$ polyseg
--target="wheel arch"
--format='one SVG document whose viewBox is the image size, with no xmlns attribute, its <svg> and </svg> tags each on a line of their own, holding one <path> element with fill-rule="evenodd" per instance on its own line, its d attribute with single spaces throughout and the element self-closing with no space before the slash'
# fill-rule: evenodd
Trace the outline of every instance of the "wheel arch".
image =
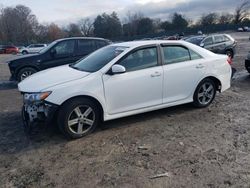
<svg viewBox="0 0 250 188">
<path fill-rule="evenodd" d="M 101 118 L 102 122 L 104 118 L 104 108 L 100 101 L 99 100 L 92 96 L 86 95 L 76 95 L 78 96 L 71 97 L 66 100 L 61 104 L 59 108 L 65 104 L 67 102 L 74 99 L 78 99 L 83 98 L 88 99 L 94 102 L 98 107 L 100 110 Z"/>
<path fill-rule="evenodd" d="M 231 48 L 226 48 L 225 51 L 225 55 L 229 50 L 232 54 L 232 59 L 234 56 L 234 50 Z"/>
<path fill-rule="evenodd" d="M 197 83 L 200 84 L 203 80 L 207 79 L 211 79 L 215 84 L 216 86 L 216 90 L 220 92 L 221 92 L 221 89 L 222 85 L 220 80 L 214 76 L 208 76 L 206 77 L 199 81 L 201 82 Z"/>
<path fill-rule="evenodd" d="M 17 69 L 15 71 L 15 77 L 16 79 L 21 69 L 28 68 L 32 68 L 38 71 L 40 71 L 40 70 L 37 66 L 31 65 L 22 65 L 24 66 L 17 67 Z"/>
</svg>

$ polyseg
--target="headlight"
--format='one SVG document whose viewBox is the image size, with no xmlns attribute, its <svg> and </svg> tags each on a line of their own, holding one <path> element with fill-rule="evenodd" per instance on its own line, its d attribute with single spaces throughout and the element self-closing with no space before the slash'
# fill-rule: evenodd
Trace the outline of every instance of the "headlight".
<svg viewBox="0 0 250 188">
<path fill-rule="evenodd" d="M 27 103 L 39 102 L 46 99 L 51 93 L 51 91 L 46 91 L 48 92 L 34 93 L 25 93 L 24 96 L 24 102 Z"/>
</svg>

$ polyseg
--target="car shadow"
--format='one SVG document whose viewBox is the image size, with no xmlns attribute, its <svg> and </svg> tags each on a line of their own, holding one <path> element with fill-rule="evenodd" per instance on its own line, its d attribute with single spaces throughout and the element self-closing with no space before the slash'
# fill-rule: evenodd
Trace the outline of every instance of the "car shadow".
<svg viewBox="0 0 250 188">
<path fill-rule="evenodd" d="M 66 143 L 67 141 L 59 132 L 56 128 L 56 127 L 51 125 L 49 126 L 43 126 L 39 124 L 36 127 L 30 134 L 25 133 L 22 122 L 21 117 L 21 112 L 1 112 L 0 115 L 0 153 L 11 154 L 29 150 L 31 148 L 40 148 L 45 146 L 46 145 L 53 145 Z"/>
<path fill-rule="evenodd" d="M 0 153 L 14 154 L 31 149 L 37 148 L 41 148 L 54 145 L 59 145 L 61 146 L 69 142 L 70 140 L 64 137 L 59 131 L 57 127 L 53 124 L 46 126 L 39 124 L 36 127 L 30 134 L 26 134 L 23 129 L 22 124 L 21 116 L 20 112 L 6 112 L 4 113 L 0 113 Z M 115 130 L 123 127 L 132 126 L 136 123 L 141 123 L 140 126 L 142 126 L 145 121 L 151 120 L 155 118 L 160 118 L 171 117 L 177 114 L 184 113 L 189 110 L 196 110 L 191 104 L 185 104 L 187 105 L 182 105 L 154 111 L 122 118 L 105 122 L 102 123 L 92 135 L 99 134 L 103 132 L 108 131 Z"/>
<path fill-rule="evenodd" d="M 149 112 L 139 114 L 126 117 L 108 121 L 101 124 L 100 129 L 104 130 L 115 129 L 120 127 L 127 126 L 131 124 L 139 123 L 143 123 L 143 122 L 158 118 L 172 117 L 173 116 L 176 114 L 181 114 L 191 110 L 197 110 L 197 108 L 194 108 L 192 104 L 185 104 L 183 105 L 175 106 Z"/>
<path fill-rule="evenodd" d="M 12 81 L 0 81 L 0 90 L 5 90 L 16 89 L 17 88 L 17 84 L 19 83 Z"/>
</svg>

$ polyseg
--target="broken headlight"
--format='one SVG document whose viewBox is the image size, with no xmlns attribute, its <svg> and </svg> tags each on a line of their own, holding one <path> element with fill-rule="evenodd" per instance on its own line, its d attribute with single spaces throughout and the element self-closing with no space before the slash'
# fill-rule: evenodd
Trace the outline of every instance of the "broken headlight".
<svg viewBox="0 0 250 188">
<path fill-rule="evenodd" d="M 24 101 L 24 103 L 31 103 L 40 102 L 46 99 L 51 93 L 52 92 L 48 91 L 47 92 L 31 93 L 25 93 L 23 97 Z"/>
</svg>

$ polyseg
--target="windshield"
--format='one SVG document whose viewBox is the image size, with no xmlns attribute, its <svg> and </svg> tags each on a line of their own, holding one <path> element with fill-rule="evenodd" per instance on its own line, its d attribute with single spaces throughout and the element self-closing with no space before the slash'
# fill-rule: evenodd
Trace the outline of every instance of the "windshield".
<svg viewBox="0 0 250 188">
<path fill-rule="evenodd" d="M 53 42 L 49 44 L 49 45 L 45 47 L 37 53 L 41 54 L 44 53 L 58 42 L 56 41 Z"/>
<path fill-rule="evenodd" d="M 206 37 L 201 36 L 203 37 L 193 37 L 186 39 L 186 41 L 192 43 L 193 44 L 200 45 L 201 41 Z"/>
<path fill-rule="evenodd" d="M 89 72 L 95 72 L 102 68 L 103 67 L 117 56 L 124 51 L 127 47 L 111 46 L 106 46 L 108 47 L 104 47 L 94 52 L 88 56 L 81 60 L 75 64 L 74 65 L 70 65 L 71 67 L 76 69 L 79 70 Z"/>
</svg>

